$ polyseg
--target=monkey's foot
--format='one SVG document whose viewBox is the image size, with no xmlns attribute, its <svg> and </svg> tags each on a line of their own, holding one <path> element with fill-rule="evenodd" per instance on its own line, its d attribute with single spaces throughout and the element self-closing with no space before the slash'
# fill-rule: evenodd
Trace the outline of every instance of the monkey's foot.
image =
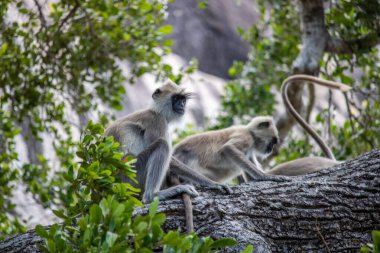
<svg viewBox="0 0 380 253">
<path fill-rule="evenodd" d="M 156 196 L 161 200 L 166 200 L 184 193 L 188 194 L 192 197 L 196 197 L 200 195 L 199 194 L 192 185 L 177 185 L 172 187 L 171 187 L 160 191 L 155 193 L 154 194 L 145 192 L 143 196 L 142 201 L 145 205 L 145 203 L 149 203 L 154 199 L 152 198 Z"/>
<path fill-rule="evenodd" d="M 180 185 L 181 187 L 179 189 L 179 193 L 186 193 L 190 195 L 191 197 L 195 197 L 199 196 L 199 194 L 194 187 L 195 186 L 189 185 Z"/>
<path fill-rule="evenodd" d="M 233 192 L 231 188 L 230 187 L 230 186 L 222 184 L 215 184 L 209 187 L 212 189 L 215 189 L 228 194 L 232 194 Z"/>
</svg>

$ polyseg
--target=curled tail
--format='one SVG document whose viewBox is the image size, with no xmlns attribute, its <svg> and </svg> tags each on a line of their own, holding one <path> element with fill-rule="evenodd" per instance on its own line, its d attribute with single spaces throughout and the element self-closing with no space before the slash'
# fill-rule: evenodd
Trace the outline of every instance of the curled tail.
<svg viewBox="0 0 380 253">
<path fill-rule="evenodd" d="M 294 108 L 290 101 L 288 97 L 288 87 L 295 81 L 309 81 L 319 85 L 327 87 L 331 89 L 337 89 L 343 91 L 341 92 L 346 92 L 352 88 L 348 86 L 340 83 L 321 79 L 313 76 L 305 75 L 293 75 L 284 80 L 281 87 L 281 93 L 283 101 L 288 111 L 296 120 L 312 137 L 318 144 L 321 148 L 325 155 L 330 159 L 335 160 L 334 156 L 331 150 L 318 134 L 300 115 Z"/>
</svg>

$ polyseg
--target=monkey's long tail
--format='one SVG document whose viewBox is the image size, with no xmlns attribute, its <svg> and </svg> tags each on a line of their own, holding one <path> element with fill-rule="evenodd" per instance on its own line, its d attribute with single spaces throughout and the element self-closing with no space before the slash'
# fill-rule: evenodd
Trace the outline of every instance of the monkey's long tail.
<svg viewBox="0 0 380 253">
<path fill-rule="evenodd" d="M 189 194 L 183 192 L 182 197 L 184 203 L 185 213 L 186 227 L 187 233 L 190 233 L 194 231 L 193 214 L 193 210 L 191 198 Z M 172 184 L 175 185 L 179 185 L 180 183 L 179 177 L 177 176 L 172 175 L 170 179 Z"/>
<path fill-rule="evenodd" d="M 189 194 L 185 193 L 181 195 L 184 202 L 185 209 L 186 227 L 187 233 L 190 233 L 194 231 L 193 212 L 193 208 L 191 198 Z"/>
<path fill-rule="evenodd" d="M 327 157 L 333 160 L 335 160 L 333 153 L 330 149 L 318 134 L 300 115 L 295 109 L 289 100 L 288 95 L 288 88 L 290 84 L 294 83 L 294 81 L 310 81 L 317 84 L 327 87 L 331 89 L 338 89 L 345 93 L 352 88 L 343 84 L 331 81 L 321 79 L 313 76 L 305 75 L 293 75 L 284 80 L 282 84 L 281 91 L 282 98 L 286 107 L 291 115 L 295 118 L 300 125 L 309 133 L 318 144 Z"/>
</svg>

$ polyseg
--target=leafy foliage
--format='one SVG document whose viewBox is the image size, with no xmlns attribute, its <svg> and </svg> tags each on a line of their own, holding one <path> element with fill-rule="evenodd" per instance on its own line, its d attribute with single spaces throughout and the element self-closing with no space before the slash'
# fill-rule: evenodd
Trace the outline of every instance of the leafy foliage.
<svg viewBox="0 0 380 253">
<path fill-rule="evenodd" d="M 239 119 L 245 123 L 251 119 L 252 115 L 272 115 L 274 111 L 274 105 L 275 103 L 273 91 L 275 85 L 281 84 L 281 80 L 285 79 L 290 70 L 292 63 L 299 51 L 297 46 L 300 39 L 298 17 L 292 5 L 285 1 L 280 1 L 274 4 L 272 9 L 269 11 L 263 2 L 259 0 L 261 17 L 259 23 L 246 32 L 241 29 L 237 29 L 252 47 L 247 64 L 237 62 L 230 68 L 229 73 L 233 76 L 241 78 L 231 82 L 227 85 L 225 95 L 222 100 L 223 113 L 220 119 L 220 126 L 227 126 Z M 267 37 L 267 26 L 272 29 L 273 33 L 271 37 Z M 269 12 L 270 18 L 266 20 L 266 14 Z M 232 114 L 236 118 L 230 118 Z M 252 101 L 260 101 L 260 103 L 254 102 Z"/>
<path fill-rule="evenodd" d="M 15 141 L 22 129 L 28 132 L 22 136 L 37 145 L 43 141 L 43 131 L 53 136 L 52 148 L 64 167 L 72 163 L 76 149 L 73 133 L 73 118 L 85 116 L 89 112 L 97 114 L 102 122 L 106 124 L 107 120 L 97 104 L 105 104 L 114 109 L 121 110 L 121 101 L 125 93 L 124 85 L 125 79 L 132 82 L 145 73 L 154 73 L 158 79 L 169 77 L 179 82 L 183 75 L 173 75 L 171 65 L 161 63 L 162 57 L 168 53 L 173 42 L 163 37 L 172 31 L 171 26 L 164 25 L 165 7 L 161 0 L 108 1 L 90 0 L 83 1 L 73 0 L 56 1 L 48 5 L 42 5 L 42 1 L 5 0 L 0 3 L 0 166 L 2 193 L 0 197 L 0 238 L 24 230 L 21 221 L 11 218 L 10 213 L 14 206 L 10 199 L 13 185 L 23 182 L 36 199 L 45 206 L 62 204 L 63 195 L 59 188 L 64 188 L 65 181 L 56 176 L 52 177 L 52 163 L 37 150 L 29 163 L 20 164 L 18 153 L 15 149 Z M 129 75 L 124 74 L 119 63 L 126 60 L 130 63 Z M 98 165 L 94 164 L 92 169 L 96 171 Z M 84 121 L 80 127 L 84 127 Z"/>
<path fill-rule="evenodd" d="M 62 224 L 55 224 L 47 231 L 43 226 L 37 225 L 36 230 L 37 234 L 43 238 L 45 243 L 39 247 L 45 252 L 151 252 L 155 249 L 160 249 L 164 252 L 216 252 L 212 249 L 217 249 L 235 245 L 236 241 L 226 238 L 215 240 L 209 237 L 200 238 L 196 234 L 182 235 L 177 231 L 163 232 L 162 226 L 166 218 L 164 213 L 157 213 L 158 205 L 158 198 L 150 204 L 148 215 L 133 217 L 133 209 L 137 206 L 141 206 L 141 202 L 134 197 L 140 191 L 127 183 L 121 183 L 118 175 L 123 174 L 132 181 L 135 181 L 135 174 L 132 168 L 134 162 L 133 158 L 127 163 L 121 161 L 123 154 L 118 151 L 119 143 L 115 142 L 112 137 L 103 137 L 104 129 L 100 124 L 94 124 L 90 122 L 81 138 L 78 148 L 77 156 L 81 159 L 79 164 L 73 163 L 63 175 L 67 183 L 65 205 L 65 209 L 54 211 L 55 215 L 62 219 Z"/>
</svg>

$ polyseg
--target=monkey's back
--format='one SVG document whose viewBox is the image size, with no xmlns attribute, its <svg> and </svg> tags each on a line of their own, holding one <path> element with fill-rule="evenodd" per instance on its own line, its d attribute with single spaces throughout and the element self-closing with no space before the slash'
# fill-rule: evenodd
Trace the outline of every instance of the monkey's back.
<svg viewBox="0 0 380 253">
<path fill-rule="evenodd" d="M 128 115 L 119 119 L 113 123 L 107 128 L 105 133 L 107 136 L 112 135 L 121 145 L 122 150 L 127 154 L 137 155 L 143 151 L 148 145 L 157 139 L 160 138 L 168 139 L 168 126 L 166 120 L 163 116 L 156 112 L 150 109 L 146 109 Z"/>
<path fill-rule="evenodd" d="M 240 173 L 240 171 L 227 161 L 221 152 L 221 148 L 238 134 L 245 133 L 246 135 L 247 128 L 244 126 L 234 126 L 226 129 L 205 132 L 187 137 L 175 146 L 174 149 L 173 155 L 191 168 L 212 179 L 219 182 L 222 182 L 234 177 Z"/>
<path fill-rule="evenodd" d="M 305 157 L 283 163 L 268 171 L 267 174 L 274 175 L 296 176 L 300 175 L 304 175 L 319 171 L 326 168 L 332 167 L 340 163 L 340 162 L 330 159 L 322 157 Z"/>
</svg>

